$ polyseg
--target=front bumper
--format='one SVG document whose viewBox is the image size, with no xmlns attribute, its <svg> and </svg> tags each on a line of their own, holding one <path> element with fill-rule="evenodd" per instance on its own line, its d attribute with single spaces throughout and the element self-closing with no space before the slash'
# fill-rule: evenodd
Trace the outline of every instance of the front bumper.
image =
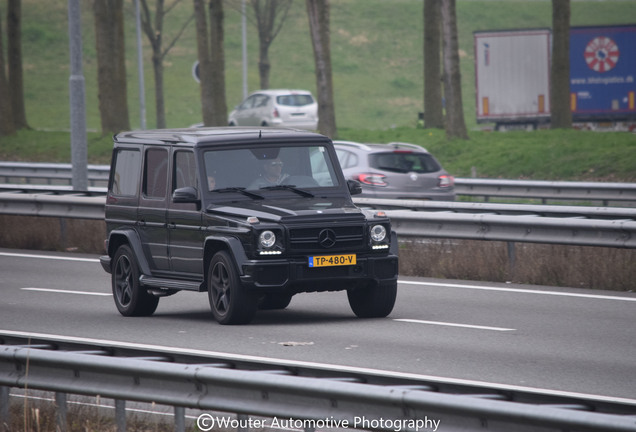
<svg viewBox="0 0 636 432">
<path fill-rule="evenodd" d="M 243 263 L 241 280 L 246 289 L 261 292 L 274 291 L 288 291 L 294 293 L 320 291 L 334 291 L 343 290 L 353 286 L 359 281 L 372 281 L 378 283 L 384 283 L 396 281 L 398 276 L 398 257 L 392 254 L 381 256 L 358 256 L 356 265 L 313 268 L 309 267 L 306 259 L 247 261 Z"/>
</svg>

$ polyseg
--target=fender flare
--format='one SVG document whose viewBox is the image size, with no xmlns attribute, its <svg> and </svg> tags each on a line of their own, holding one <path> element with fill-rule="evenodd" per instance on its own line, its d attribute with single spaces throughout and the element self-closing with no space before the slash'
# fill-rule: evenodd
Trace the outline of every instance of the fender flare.
<svg viewBox="0 0 636 432">
<path fill-rule="evenodd" d="M 110 232 L 109 237 L 108 255 L 113 257 L 116 252 L 115 247 L 114 249 L 112 238 L 115 237 L 126 237 L 126 242 L 131 248 L 136 257 L 139 268 L 142 275 L 151 275 L 150 267 L 146 259 L 138 233 L 132 229 L 117 229 Z"/>
<path fill-rule="evenodd" d="M 247 255 L 245 253 L 243 246 L 238 238 L 234 237 L 229 237 L 217 235 L 212 235 L 205 238 L 204 245 L 204 262 L 207 264 L 212 257 L 220 248 L 216 247 L 215 248 L 208 246 L 212 242 L 221 243 L 225 245 L 225 247 L 230 253 L 236 265 L 239 275 L 243 276 L 243 264 L 248 261 Z"/>
</svg>

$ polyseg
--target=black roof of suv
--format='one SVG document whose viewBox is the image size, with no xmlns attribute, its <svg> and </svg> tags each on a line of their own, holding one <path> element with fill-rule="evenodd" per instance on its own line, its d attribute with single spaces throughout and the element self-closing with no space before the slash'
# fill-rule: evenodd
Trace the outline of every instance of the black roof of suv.
<svg viewBox="0 0 636 432">
<path fill-rule="evenodd" d="M 376 317 L 389 315 L 395 302 L 397 282 L 397 239 L 384 212 L 358 209 L 351 200 L 350 192 L 359 192 L 359 185 L 344 180 L 331 140 L 320 134 L 287 129 L 230 128 L 196 128 L 122 132 L 115 137 L 106 207 L 108 255 L 101 257 L 102 267 L 112 275 L 112 287 L 116 305 L 122 316 L 149 315 L 155 312 L 160 298 L 184 290 L 207 291 L 213 315 L 222 324 L 248 323 L 259 309 L 281 309 L 288 305 L 293 295 L 302 292 L 347 290 L 350 306 L 358 317 Z"/>
</svg>

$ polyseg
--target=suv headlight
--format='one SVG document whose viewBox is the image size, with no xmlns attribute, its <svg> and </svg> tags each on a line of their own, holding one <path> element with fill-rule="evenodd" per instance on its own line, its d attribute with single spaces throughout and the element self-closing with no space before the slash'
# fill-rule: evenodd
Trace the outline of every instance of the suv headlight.
<svg viewBox="0 0 636 432">
<path fill-rule="evenodd" d="M 282 243 L 283 241 L 283 233 L 276 229 L 265 229 L 258 234 L 257 241 L 257 254 L 261 256 L 276 255 L 281 255 L 283 251 Z"/>
<path fill-rule="evenodd" d="M 259 236 L 259 243 L 261 247 L 266 248 L 271 248 L 276 242 L 276 236 L 273 231 L 267 230 L 262 232 Z"/>
<path fill-rule="evenodd" d="M 371 239 L 375 242 L 383 242 L 386 237 L 386 230 L 384 226 L 379 224 L 373 226 L 370 231 Z"/>
</svg>

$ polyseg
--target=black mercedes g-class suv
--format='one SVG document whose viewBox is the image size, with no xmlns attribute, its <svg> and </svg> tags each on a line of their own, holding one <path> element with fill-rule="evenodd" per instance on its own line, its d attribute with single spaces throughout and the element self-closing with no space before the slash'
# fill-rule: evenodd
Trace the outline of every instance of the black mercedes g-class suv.
<svg viewBox="0 0 636 432">
<path fill-rule="evenodd" d="M 350 194 L 360 192 L 359 184 L 344 180 L 331 140 L 323 135 L 298 130 L 245 128 L 199 128 L 134 131 L 115 135 L 105 214 L 107 228 L 106 255 L 100 259 L 103 268 L 112 275 L 112 289 L 117 310 L 124 316 L 146 316 L 155 313 L 160 298 L 184 290 L 207 292 L 214 317 L 221 324 L 250 323 L 258 309 L 281 309 L 287 307 L 293 295 L 302 292 L 347 290 L 351 310 L 359 317 L 385 317 L 392 311 L 396 298 L 398 267 L 397 238 L 384 212 L 360 209 L 353 204 Z"/>
</svg>

